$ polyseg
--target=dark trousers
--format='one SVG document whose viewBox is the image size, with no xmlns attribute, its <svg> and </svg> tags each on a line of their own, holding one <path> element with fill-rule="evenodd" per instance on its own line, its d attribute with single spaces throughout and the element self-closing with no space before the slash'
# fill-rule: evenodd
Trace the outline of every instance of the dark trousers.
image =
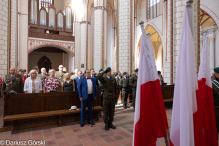
<svg viewBox="0 0 219 146">
<path fill-rule="evenodd" d="M 87 99 L 85 101 L 84 99 L 82 103 L 81 101 L 81 113 L 80 114 L 81 118 L 81 122 L 84 122 L 85 116 L 86 106 L 88 106 L 88 121 L 92 121 L 92 114 L 93 100 L 93 94 L 89 94 Z"/>
<path fill-rule="evenodd" d="M 104 98 L 103 101 L 103 108 L 104 116 L 103 114 L 104 123 L 107 124 L 112 124 L 113 120 L 114 113 L 115 109 L 115 98 Z"/>
</svg>

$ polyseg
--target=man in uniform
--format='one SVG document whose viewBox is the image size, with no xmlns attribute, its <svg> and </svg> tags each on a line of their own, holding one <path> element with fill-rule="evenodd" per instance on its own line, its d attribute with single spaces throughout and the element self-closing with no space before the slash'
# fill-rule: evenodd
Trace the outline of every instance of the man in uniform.
<svg viewBox="0 0 219 146">
<path fill-rule="evenodd" d="M 42 84 L 43 82 L 46 78 L 46 77 L 50 75 L 46 73 L 46 69 L 45 68 L 41 68 L 41 74 L 38 74 L 38 76 L 41 80 Z"/>
<path fill-rule="evenodd" d="M 102 83 L 104 91 L 103 98 L 103 109 L 104 113 L 103 117 L 105 125 L 105 130 L 109 130 L 109 128 L 115 129 L 116 127 L 112 124 L 113 120 L 114 113 L 115 109 L 115 96 L 117 93 L 117 86 L 115 78 L 114 79 L 111 75 L 111 69 L 109 66 L 105 71 L 98 74 L 97 79 Z M 104 73 L 106 73 L 106 76 L 104 76 Z"/>
<path fill-rule="evenodd" d="M 123 78 L 121 79 L 119 84 L 122 88 L 122 97 L 123 107 L 124 109 L 129 108 L 130 108 L 127 104 L 128 93 L 129 85 L 129 77 L 128 79 L 127 74 L 125 71 L 123 74 Z"/>
<path fill-rule="evenodd" d="M 60 80 L 58 81 L 63 82 L 64 75 L 63 70 L 63 65 L 59 65 L 58 69 L 60 70 L 58 71 L 56 71 L 55 76 Z"/>
<path fill-rule="evenodd" d="M 115 104 L 118 105 L 118 101 L 120 93 L 120 89 L 121 89 L 119 85 L 119 83 L 122 77 L 120 75 L 122 74 L 119 72 L 117 73 L 116 71 L 115 76 L 117 84 L 117 93 L 115 99 Z"/>
<path fill-rule="evenodd" d="M 219 67 L 214 69 L 215 75 L 215 80 L 212 81 L 212 87 L 213 91 L 214 103 L 215 106 L 219 106 Z M 219 108 L 215 108 L 215 115 L 216 121 L 217 133 L 219 133 Z"/>
<path fill-rule="evenodd" d="M 17 93 L 23 93 L 23 89 L 24 85 L 23 80 L 21 75 L 15 73 L 15 68 L 13 67 L 11 68 L 10 69 L 10 74 L 5 75 L 4 79 L 3 80 L 1 92 L 3 96 L 3 92 L 7 92 L 8 93 L 13 90 L 14 91 Z"/>
<path fill-rule="evenodd" d="M 103 92 L 104 94 L 103 84 L 100 82 L 98 78 L 97 77 L 99 86 L 101 93 L 101 106 L 103 106 Z M 99 74 L 102 73 L 103 73 L 102 67 L 100 70 L 99 68 Z"/>
<path fill-rule="evenodd" d="M 74 73 L 76 73 L 69 78 L 72 79 L 76 79 L 74 78 L 78 77 L 78 71 L 80 70 L 77 69 L 76 68 Z"/>
<path fill-rule="evenodd" d="M 138 69 L 136 69 L 135 72 L 136 73 L 132 75 L 129 81 L 129 83 L 132 88 L 132 93 L 133 103 L 133 107 L 135 110 L 135 105 L 136 91 L 138 76 Z"/>
</svg>

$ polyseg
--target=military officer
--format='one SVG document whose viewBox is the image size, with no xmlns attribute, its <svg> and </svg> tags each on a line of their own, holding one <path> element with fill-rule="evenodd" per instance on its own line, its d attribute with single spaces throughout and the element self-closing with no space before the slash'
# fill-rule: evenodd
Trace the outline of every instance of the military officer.
<svg viewBox="0 0 219 146">
<path fill-rule="evenodd" d="M 136 91 L 137 84 L 138 74 L 138 69 L 136 69 L 135 72 L 136 73 L 132 75 L 129 81 L 129 83 L 132 88 L 132 92 L 133 102 L 133 107 L 135 110 L 135 105 Z"/>
<path fill-rule="evenodd" d="M 121 89 L 119 85 L 119 83 L 122 77 L 121 78 L 121 73 L 119 72 L 117 73 L 116 71 L 115 76 L 117 84 L 117 94 L 115 100 L 115 104 L 119 105 L 118 104 L 118 100 Z"/>
<path fill-rule="evenodd" d="M 103 84 L 98 80 L 99 87 L 101 92 L 101 106 L 103 106 L 103 92 L 104 94 Z M 102 73 L 103 72 L 102 67 L 100 70 L 99 68 L 99 73 Z"/>
<path fill-rule="evenodd" d="M 109 128 L 115 129 L 116 127 L 112 124 L 113 120 L 114 113 L 115 109 L 115 96 L 117 93 L 117 88 L 116 79 L 111 76 L 111 69 L 109 66 L 105 71 L 100 73 L 97 75 L 97 79 L 102 83 L 104 91 L 103 98 L 103 109 L 104 113 L 103 117 L 105 125 L 105 130 L 109 130 Z M 104 76 L 104 73 L 106 73 L 106 76 Z"/>
<path fill-rule="evenodd" d="M 79 70 L 77 69 L 75 69 L 74 75 L 71 76 L 70 79 L 74 79 L 78 77 L 78 74 Z"/>
<path fill-rule="evenodd" d="M 123 72 L 123 78 L 121 79 L 119 84 L 122 88 L 122 97 L 123 107 L 124 109 L 129 108 L 130 108 L 127 104 L 128 93 L 129 85 L 129 78 L 127 76 L 127 72 Z"/>
<path fill-rule="evenodd" d="M 63 69 L 63 65 L 59 65 L 58 69 L 60 70 L 58 71 L 56 71 L 55 76 L 56 77 L 58 78 L 60 82 L 63 82 L 64 76 Z"/>
<path fill-rule="evenodd" d="M 24 85 L 23 80 L 21 75 L 15 73 L 15 68 L 13 67 L 11 68 L 10 69 L 10 74 L 5 75 L 4 79 L 3 80 L 1 92 L 3 96 L 3 92 L 7 92 L 8 93 L 13 90 L 14 91 L 17 93 L 23 93 L 23 89 Z"/>
<path fill-rule="evenodd" d="M 214 69 L 215 75 L 215 80 L 212 81 L 212 87 L 213 91 L 214 103 L 215 106 L 219 106 L 219 67 Z M 219 133 L 219 108 L 215 108 L 215 112 L 216 120 L 217 133 Z"/>
<path fill-rule="evenodd" d="M 46 69 L 45 68 L 41 68 L 41 74 L 38 74 L 38 76 L 40 79 L 42 83 L 43 83 L 43 82 L 46 78 L 46 77 L 50 75 L 47 73 L 46 74 Z"/>
</svg>

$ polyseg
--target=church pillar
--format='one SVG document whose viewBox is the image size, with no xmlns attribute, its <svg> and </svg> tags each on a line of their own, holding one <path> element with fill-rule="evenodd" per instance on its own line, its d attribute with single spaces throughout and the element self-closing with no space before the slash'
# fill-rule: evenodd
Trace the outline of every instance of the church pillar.
<svg viewBox="0 0 219 146">
<path fill-rule="evenodd" d="M 107 28 L 107 17 L 106 0 L 94 0 L 94 9 L 93 7 L 94 15 L 94 31 L 93 48 L 94 52 L 93 61 L 93 66 L 95 70 L 96 71 L 97 71 L 101 68 L 106 69 L 107 58 L 106 54 L 107 42 L 106 36 Z"/>
<path fill-rule="evenodd" d="M 215 32 L 217 28 L 216 26 L 210 26 L 212 27 L 205 28 L 204 31 L 207 31 L 207 37 L 209 41 L 209 45 L 210 53 L 209 52 L 210 56 L 210 69 L 212 74 L 215 67 Z"/>
<path fill-rule="evenodd" d="M 80 22 L 81 28 L 81 46 L 80 61 L 81 65 L 80 66 L 82 72 L 84 72 L 87 68 L 88 70 L 88 24 L 91 22 L 88 22 L 88 14 L 87 16 L 88 10 L 88 0 L 83 0 L 82 3 L 83 8 L 82 21 Z"/>
</svg>

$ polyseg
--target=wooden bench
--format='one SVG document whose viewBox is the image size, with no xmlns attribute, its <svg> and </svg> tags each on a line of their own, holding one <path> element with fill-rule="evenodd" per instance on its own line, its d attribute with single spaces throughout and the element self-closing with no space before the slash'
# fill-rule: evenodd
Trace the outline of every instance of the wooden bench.
<svg viewBox="0 0 219 146">
<path fill-rule="evenodd" d="M 51 111 L 43 112 L 29 113 L 25 114 L 9 115 L 4 117 L 4 121 L 11 121 L 11 133 L 13 133 L 14 129 L 14 121 L 17 120 L 27 119 L 34 118 L 44 117 L 53 116 L 59 116 L 58 121 L 59 126 L 61 126 L 61 115 L 72 114 L 76 113 L 80 113 L 81 109 L 82 108 L 78 108 L 78 110 L 68 110 L 70 109 L 62 110 Z M 93 110 L 95 114 L 95 116 L 97 119 L 97 121 L 99 121 L 98 112 L 103 110 L 103 107 L 99 106 L 94 106 L 94 109 Z M 86 108 L 86 112 L 88 109 L 89 108 Z"/>
<path fill-rule="evenodd" d="M 58 121 L 59 126 L 61 126 L 61 120 L 64 118 L 68 118 L 73 116 L 77 116 L 78 117 L 81 110 L 81 103 L 79 99 L 78 93 L 77 91 L 73 91 L 71 92 L 64 92 L 48 93 L 44 93 L 22 94 L 18 94 L 10 95 L 4 94 L 4 111 L 3 126 L 11 126 L 11 132 L 13 133 L 15 125 L 18 124 L 22 124 L 35 123 L 50 120 L 54 121 Z M 94 115 L 99 121 L 98 117 L 98 113 L 104 109 L 100 106 L 101 101 L 100 97 L 100 93 L 98 90 L 98 94 L 96 99 L 93 104 L 94 106 Z M 78 110 L 69 110 L 71 106 L 77 106 Z M 38 124 L 36 124 L 36 126 L 41 126 Z"/>
<path fill-rule="evenodd" d="M 173 98 L 169 98 L 171 99 L 164 99 L 164 103 L 171 102 L 173 102 Z"/>
<path fill-rule="evenodd" d="M 173 102 L 174 90 L 174 85 L 163 85 L 161 86 L 163 98 L 165 104 L 166 103 Z"/>
</svg>

